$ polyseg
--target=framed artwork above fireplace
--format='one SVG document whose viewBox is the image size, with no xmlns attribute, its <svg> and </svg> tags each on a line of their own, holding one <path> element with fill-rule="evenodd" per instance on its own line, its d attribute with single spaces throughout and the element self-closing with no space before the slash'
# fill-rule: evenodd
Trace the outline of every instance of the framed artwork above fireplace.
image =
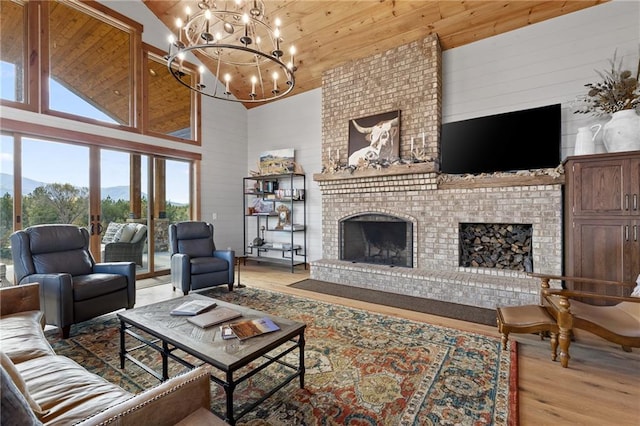
<svg viewBox="0 0 640 426">
<path fill-rule="evenodd" d="M 390 161 L 399 158 L 400 146 L 399 148 L 400 122 L 400 110 L 393 111 L 349 120 L 348 165 L 358 166 L 365 162 L 377 162 L 386 160 Z"/>
</svg>

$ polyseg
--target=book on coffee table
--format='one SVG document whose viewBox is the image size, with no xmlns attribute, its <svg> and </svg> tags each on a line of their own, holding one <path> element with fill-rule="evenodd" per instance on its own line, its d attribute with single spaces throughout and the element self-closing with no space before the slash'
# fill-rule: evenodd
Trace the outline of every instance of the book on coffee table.
<svg viewBox="0 0 640 426">
<path fill-rule="evenodd" d="M 263 334 L 280 330 L 280 327 L 267 317 L 260 318 L 233 323 L 229 325 L 238 339 L 243 340 Z"/>
<path fill-rule="evenodd" d="M 187 318 L 188 321 L 200 327 L 204 328 L 237 318 L 243 316 L 240 312 L 230 308 L 221 306 L 214 307 L 215 308 L 201 314 Z"/>
<path fill-rule="evenodd" d="M 216 302 L 212 300 L 201 300 L 199 299 L 186 302 L 170 311 L 171 315 L 186 316 L 194 316 L 203 312 L 211 308 L 216 306 Z"/>
</svg>

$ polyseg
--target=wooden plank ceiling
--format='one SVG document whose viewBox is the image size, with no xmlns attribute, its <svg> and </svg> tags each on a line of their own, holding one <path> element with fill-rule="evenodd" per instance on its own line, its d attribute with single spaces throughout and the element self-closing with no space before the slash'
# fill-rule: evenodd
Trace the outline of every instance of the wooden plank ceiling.
<svg viewBox="0 0 640 426">
<path fill-rule="evenodd" d="M 278 17 L 282 20 L 281 35 L 287 45 L 293 44 L 296 48 L 296 84 L 291 96 L 320 87 L 323 72 L 354 59 L 364 58 L 425 37 L 431 34 L 438 34 L 443 51 L 529 25 L 603 3 L 601 0 L 575 1 L 430 1 L 391 0 L 329 1 L 295 0 L 274 1 L 266 0 L 267 17 L 272 20 Z M 144 4 L 169 28 L 174 29 L 176 16 L 184 19 L 186 6 L 198 11 L 196 0 L 143 0 Z M 249 87 L 235 87 L 238 91 L 249 92 Z M 245 104 L 249 109 L 256 104 Z"/>
<path fill-rule="evenodd" d="M 371 56 L 425 37 L 430 34 L 438 34 L 443 51 L 522 27 L 600 4 L 607 0 L 555 1 L 458 1 L 361 0 L 357 1 L 265 0 L 267 19 L 271 21 L 278 16 L 282 21 L 282 37 L 287 45 L 296 45 L 296 84 L 291 96 L 321 87 L 323 72 L 352 60 Z M 126 72 L 114 72 L 110 64 L 126 64 L 127 41 L 116 30 L 105 34 L 105 26 L 95 19 L 67 7 L 57 7 L 51 5 L 52 31 L 50 40 L 53 56 L 51 74 L 63 84 L 121 123 L 127 123 L 130 99 L 122 94 L 128 92 L 131 83 Z M 16 36 L 23 21 L 18 7 L 11 8 L 3 1 L 2 16 L 2 58 L 17 64 L 22 62 L 23 43 L 16 43 Z M 152 112 L 152 129 L 167 132 L 184 127 L 181 123 L 188 122 L 188 113 L 181 102 L 153 102 L 162 105 L 158 111 Z M 143 0 L 144 4 L 170 29 L 175 29 L 175 17 L 184 18 L 186 5 L 198 11 L 197 2 L 193 0 Z M 167 91 L 165 82 L 163 94 L 168 99 L 176 99 L 178 94 Z M 248 92 L 250 88 L 235 84 L 234 90 Z M 185 87 L 175 82 L 175 90 L 184 93 Z M 216 67 L 204 58 L 203 62 L 214 72 Z M 108 46 L 102 46 L 103 40 L 109 40 Z M 249 109 L 257 104 L 244 104 Z M 171 106 L 182 109 L 171 111 Z M 117 51 L 126 57 L 117 57 Z"/>
</svg>

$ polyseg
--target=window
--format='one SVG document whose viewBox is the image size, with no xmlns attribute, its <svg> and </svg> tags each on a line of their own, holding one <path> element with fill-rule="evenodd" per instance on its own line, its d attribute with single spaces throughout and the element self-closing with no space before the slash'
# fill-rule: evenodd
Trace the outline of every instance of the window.
<svg viewBox="0 0 640 426">
<path fill-rule="evenodd" d="M 146 105 L 148 113 L 147 117 L 148 129 L 151 132 L 189 140 L 196 139 L 192 124 L 192 103 L 195 99 L 194 92 L 179 84 L 167 69 L 166 61 L 153 52 L 147 52 L 145 75 L 147 100 Z M 190 83 L 194 77 L 193 72 L 186 68 L 184 80 Z"/>
<path fill-rule="evenodd" d="M 26 9 L 23 2 L 9 1 L 0 1 L 0 71 L 1 75 L 0 86 L 0 99 L 21 103 L 24 103 L 26 99 L 26 91 L 27 71 L 25 67 L 26 37 L 26 30 L 25 17 Z"/>
<path fill-rule="evenodd" d="M 60 89 L 64 88 L 90 104 L 101 113 L 90 117 L 109 123 L 115 123 L 125 126 L 135 126 L 133 119 L 133 102 L 131 30 L 119 27 L 92 11 L 75 4 L 52 1 L 49 4 L 49 62 L 50 66 L 49 91 L 49 109 L 87 117 L 83 110 L 68 102 L 66 97 L 57 96 Z"/>
</svg>

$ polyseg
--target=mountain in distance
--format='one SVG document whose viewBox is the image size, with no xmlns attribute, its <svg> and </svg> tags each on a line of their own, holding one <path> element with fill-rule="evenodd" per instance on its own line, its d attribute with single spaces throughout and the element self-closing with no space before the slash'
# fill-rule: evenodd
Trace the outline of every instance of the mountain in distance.
<svg viewBox="0 0 640 426">
<path fill-rule="evenodd" d="M 122 200 L 129 201 L 129 186 L 115 186 L 113 187 L 109 187 L 101 188 L 101 199 L 105 199 L 109 196 L 113 201 Z M 0 196 L 4 196 L 4 194 L 9 193 L 13 198 L 13 175 L 4 173 L 0 173 Z M 23 178 L 22 183 L 22 196 L 27 195 L 33 192 L 38 187 L 46 185 L 47 183 L 34 180 L 27 178 Z M 146 198 L 146 192 L 141 195 Z"/>
</svg>

